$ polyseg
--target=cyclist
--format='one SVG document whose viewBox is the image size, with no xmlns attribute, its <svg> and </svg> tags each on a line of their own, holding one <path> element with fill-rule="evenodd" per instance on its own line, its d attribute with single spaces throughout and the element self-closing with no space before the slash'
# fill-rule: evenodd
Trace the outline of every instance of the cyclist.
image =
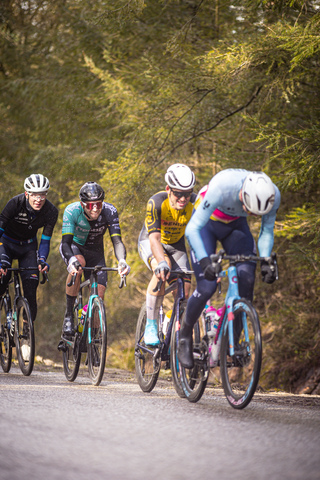
<svg viewBox="0 0 320 480">
<path fill-rule="evenodd" d="M 147 205 L 147 212 L 144 224 L 139 236 L 138 245 L 139 255 L 153 274 L 147 289 L 146 299 L 147 313 L 147 321 L 144 336 L 144 340 L 147 345 L 155 346 L 159 344 L 157 321 L 158 313 L 164 297 L 165 281 L 171 284 L 176 280 L 175 276 L 170 274 L 171 269 L 190 269 L 185 243 L 184 234 L 186 226 L 191 217 L 196 195 L 193 191 L 195 183 L 195 176 L 189 167 L 183 164 L 174 164 L 169 167 L 165 175 L 166 186 L 164 191 L 158 192 L 149 199 Z M 191 280 L 190 275 L 185 275 L 187 296 L 189 292 Z M 153 291 L 161 278 L 163 283 L 159 292 Z"/>
<path fill-rule="evenodd" d="M 248 225 L 246 216 L 257 215 L 262 216 L 258 247 L 260 256 L 270 256 L 273 247 L 274 237 L 273 233 L 277 210 L 280 204 L 280 194 L 279 190 L 265 173 L 259 172 L 251 172 L 241 169 L 226 169 L 215 175 L 207 186 L 200 191 L 195 206 L 195 210 L 186 230 L 186 236 L 191 248 L 191 259 L 197 282 L 197 287 L 188 301 L 185 317 L 180 332 L 178 355 L 179 360 L 184 367 L 193 368 L 192 341 L 192 332 L 194 323 L 198 319 L 208 300 L 216 290 L 217 285 L 216 276 L 221 270 L 220 264 L 211 262 L 209 256 L 216 252 L 216 244 L 219 240 L 227 254 L 235 254 L 256 255 L 256 245 Z M 252 301 L 253 296 L 256 262 L 243 262 L 237 266 L 240 296 Z M 276 277 L 273 267 L 266 262 L 261 262 L 261 271 L 263 282 L 272 283 Z"/>
<path fill-rule="evenodd" d="M 103 237 L 108 228 L 113 245 L 115 255 L 118 261 L 118 269 L 121 276 L 129 274 L 130 268 L 126 262 L 126 250 L 121 238 L 121 233 L 117 209 L 110 203 L 104 202 L 105 193 L 102 187 L 95 182 L 89 181 L 82 186 L 79 193 L 80 202 L 75 202 L 67 206 L 63 214 L 62 240 L 60 247 L 61 256 L 67 265 L 68 275 L 66 284 L 70 283 L 71 275 L 77 274 L 75 284 L 71 286 L 66 285 L 66 309 L 63 326 L 63 334 L 69 336 L 74 333 L 73 312 L 74 303 L 79 290 L 82 266 L 92 267 L 98 265 L 106 266 L 104 255 Z M 103 299 L 107 283 L 107 271 L 99 271 L 98 276 L 98 295 Z M 89 278 L 91 272 L 85 271 L 85 278 Z"/>
<path fill-rule="evenodd" d="M 37 313 L 36 293 L 39 282 L 39 272 L 49 271 L 49 266 L 46 261 L 49 254 L 51 237 L 58 217 L 58 209 L 46 198 L 50 186 L 47 178 L 41 174 L 33 174 L 25 179 L 24 184 L 25 192 L 14 197 L 7 203 L 0 215 L 0 274 L 3 278 L 0 284 L 0 296 L 4 293 L 11 276 L 11 272 L 7 272 L 7 268 L 11 267 L 12 259 L 18 259 L 19 267 L 35 267 L 35 271 L 22 271 L 21 276 L 24 294 L 29 303 L 32 320 L 35 321 Z M 38 250 L 37 231 L 43 228 L 40 244 Z"/>
</svg>

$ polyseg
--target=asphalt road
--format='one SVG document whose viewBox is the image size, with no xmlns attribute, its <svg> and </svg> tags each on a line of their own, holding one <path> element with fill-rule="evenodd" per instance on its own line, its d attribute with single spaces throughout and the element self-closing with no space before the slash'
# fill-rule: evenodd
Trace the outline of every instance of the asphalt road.
<svg viewBox="0 0 320 480">
<path fill-rule="evenodd" d="M 98 479 L 115 480 L 161 479 L 166 480 L 212 479 L 217 480 L 243 479 L 302 480 L 320 479 L 320 397 L 306 397 L 287 395 L 256 395 L 246 410 L 236 411 L 229 406 L 221 390 L 208 388 L 200 402 L 194 405 L 178 397 L 171 383 L 165 380 L 159 382 L 152 393 L 146 394 L 141 391 L 133 375 L 114 371 L 107 371 L 100 387 L 93 387 L 86 373 L 82 371 L 73 385 L 67 382 L 62 371 L 34 371 L 30 377 L 25 377 L 14 366 L 9 374 L 0 373 L 1 412 L 0 417 L 0 480 L 94 480 Z"/>
</svg>

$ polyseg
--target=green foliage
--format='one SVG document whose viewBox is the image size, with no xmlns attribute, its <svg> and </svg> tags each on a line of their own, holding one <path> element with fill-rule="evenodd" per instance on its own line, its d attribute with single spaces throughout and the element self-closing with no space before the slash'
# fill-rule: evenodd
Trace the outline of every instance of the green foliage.
<svg viewBox="0 0 320 480">
<path fill-rule="evenodd" d="M 68 203 L 77 200 L 79 188 L 87 180 L 100 181 L 107 193 L 107 200 L 115 204 L 119 210 L 123 236 L 132 270 L 127 289 L 119 292 L 115 279 L 110 279 L 107 299 L 109 343 L 119 341 L 124 331 L 126 340 L 131 335 L 150 275 L 137 254 L 137 239 L 143 222 L 147 200 L 154 192 L 164 188 L 164 174 L 168 165 L 175 162 L 187 163 L 196 171 L 198 189 L 222 168 L 235 167 L 266 171 L 281 189 L 282 199 L 277 221 L 275 248 L 279 255 L 280 281 L 270 287 L 257 282 L 255 299 L 264 324 L 267 352 L 264 375 L 272 385 L 289 387 L 304 369 L 313 366 L 319 357 L 319 293 L 317 287 L 319 276 L 319 138 L 320 14 L 315 3 L 306 3 L 301 0 L 255 0 L 230 2 L 181 0 L 115 0 L 111 1 L 43 0 L 2 0 L 0 7 L 0 127 L 2 182 L 0 197 L 1 208 L 14 195 L 22 191 L 24 176 L 37 171 L 49 176 L 51 186 L 49 197 L 58 207 L 60 212 L 49 259 L 52 266 L 49 284 L 39 289 L 39 311 L 36 328 L 40 354 L 54 356 L 59 339 L 64 309 L 64 285 L 66 270 L 58 251 L 61 235 L 62 212 Z M 107 263 L 115 263 L 111 242 L 107 237 L 105 242 Z M 260 223 L 252 220 L 252 229 L 257 238 Z"/>
</svg>

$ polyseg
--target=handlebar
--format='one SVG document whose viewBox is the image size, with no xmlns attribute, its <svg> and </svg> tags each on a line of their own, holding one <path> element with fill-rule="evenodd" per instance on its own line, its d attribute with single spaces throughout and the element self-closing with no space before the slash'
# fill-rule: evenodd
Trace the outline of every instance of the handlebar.
<svg viewBox="0 0 320 480">
<path fill-rule="evenodd" d="M 28 271 L 33 271 L 37 272 L 39 271 L 38 268 L 34 267 L 18 267 L 14 268 L 10 267 L 2 270 L 15 272 Z M 40 283 L 43 284 L 47 281 L 49 281 L 48 274 L 48 273 L 49 272 L 45 271 L 40 273 L 42 273 L 42 281 L 41 279 Z M 1 283 L 3 283 L 3 275 L 1 275 Z"/>
<path fill-rule="evenodd" d="M 252 255 L 237 254 L 235 255 L 227 255 L 225 251 L 222 249 L 216 254 L 210 255 L 210 259 L 212 263 L 221 263 L 223 259 L 229 260 L 230 264 L 235 263 L 249 261 L 264 261 L 268 263 L 271 268 L 276 274 L 276 279 L 278 279 L 278 270 L 277 257 L 275 252 L 272 252 L 269 257 L 263 257 Z"/>
<path fill-rule="evenodd" d="M 225 251 L 224 250 L 220 250 L 217 254 L 214 254 L 210 255 L 210 260 L 213 262 L 221 263 L 222 259 L 229 260 L 231 264 L 232 263 L 248 261 L 266 261 L 271 265 L 275 265 L 277 262 L 276 253 L 274 252 L 268 257 L 263 257 L 252 255 L 237 254 L 235 255 L 227 255 Z"/>
<path fill-rule="evenodd" d="M 178 276 L 176 277 L 182 277 L 187 274 L 188 275 L 190 275 L 194 273 L 194 271 L 192 270 L 184 270 L 178 269 L 180 270 L 172 270 L 170 271 L 170 275 L 173 274 Z M 160 291 L 162 284 L 165 283 L 162 279 L 159 279 L 156 286 L 153 290 L 153 292 L 155 292 Z"/>
<path fill-rule="evenodd" d="M 94 273 L 96 273 L 100 271 L 111 271 L 118 272 L 118 268 L 114 267 L 107 267 L 96 265 L 98 266 L 92 267 L 82 267 L 80 268 L 84 271 L 91 271 Z M 120 282 L 119 285 L 119 289 L 123 288 L 123 286 L 127 287 L 126 282 L 126 275 L 122 276 L 121 276 Z M 75 282 L 77 274 L 72 274 L 71 279 L 67 284 L 68 287 L 73 286 Z"/>
</svg>

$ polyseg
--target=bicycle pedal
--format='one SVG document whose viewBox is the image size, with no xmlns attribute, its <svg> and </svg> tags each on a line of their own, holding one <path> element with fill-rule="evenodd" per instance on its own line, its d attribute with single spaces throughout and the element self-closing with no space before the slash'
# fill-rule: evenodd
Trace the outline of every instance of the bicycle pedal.
<svg viewBox="0 0 320 480">
<path fill-rule="evenodd" d="M 63 340 L 61 340 L 58 345 L 57 349 L 60 351 L 66 352 L 68 349 L 68 347 L 67 346 Z"/>
</svg>

